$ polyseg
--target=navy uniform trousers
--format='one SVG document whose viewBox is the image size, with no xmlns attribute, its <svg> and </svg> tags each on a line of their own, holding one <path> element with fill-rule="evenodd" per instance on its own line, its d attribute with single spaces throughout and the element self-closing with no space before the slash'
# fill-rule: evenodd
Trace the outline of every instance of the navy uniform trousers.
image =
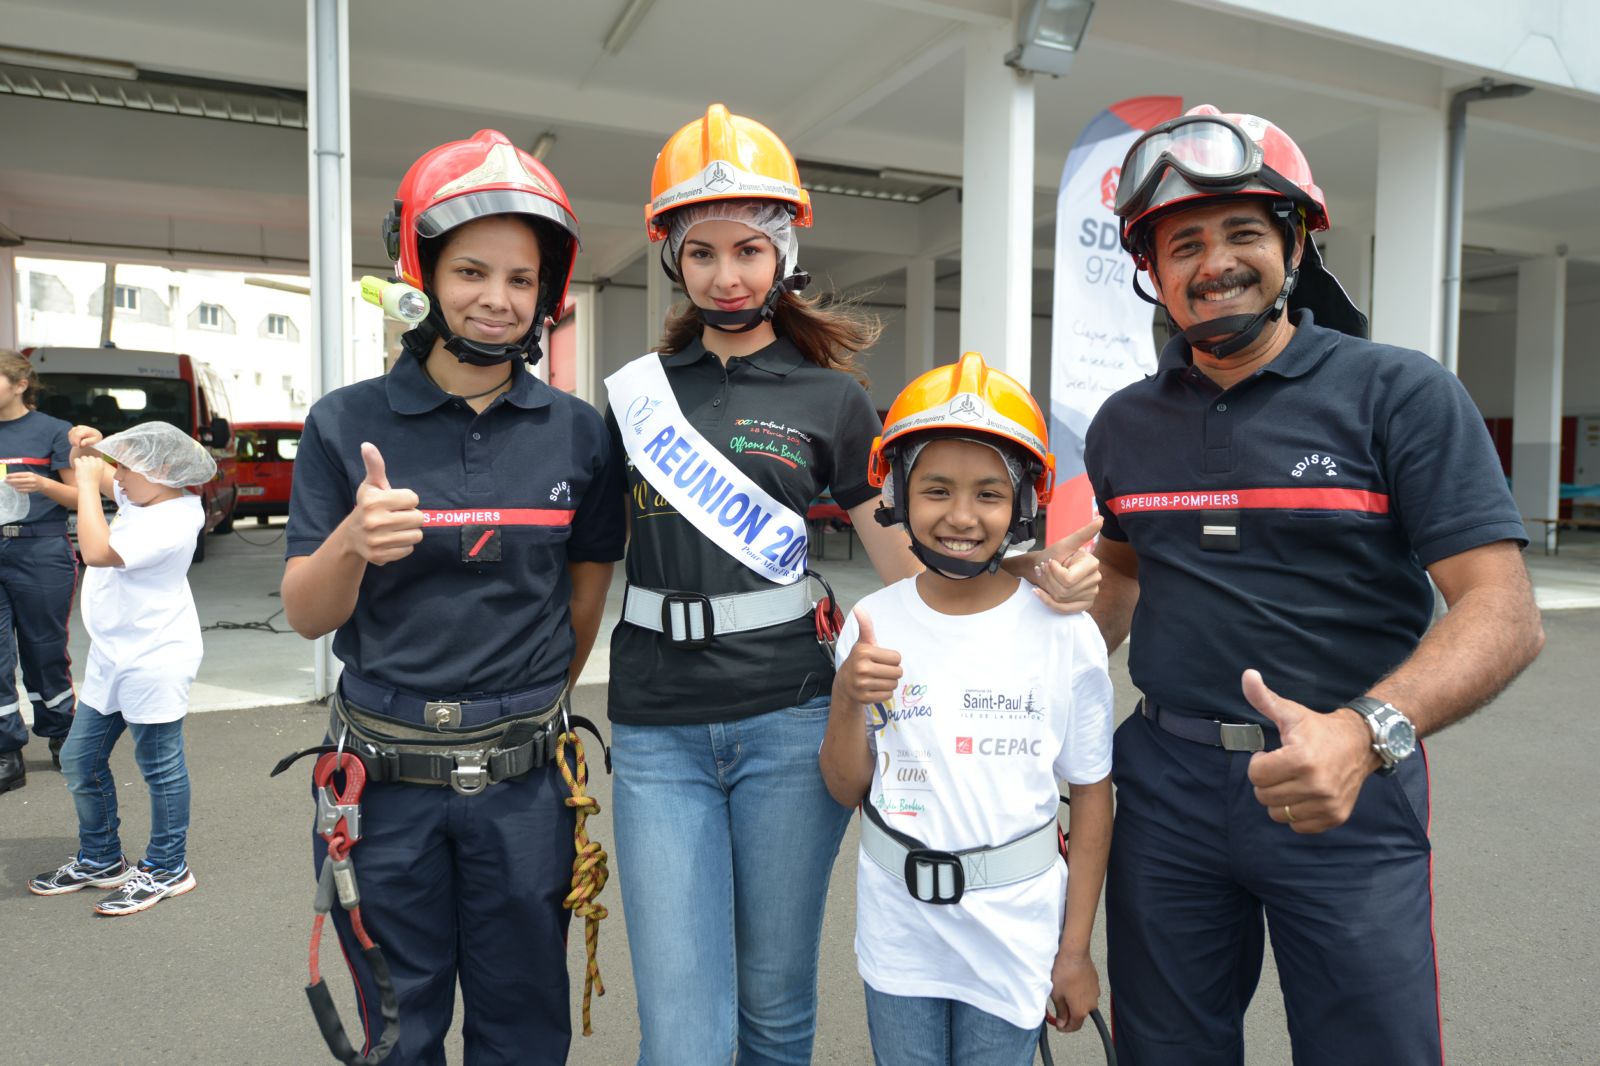
<svg viewBox="0 0 1600 1066">
<path fill-rule="evenodd" d="M 65 737 L 69 731 L 75 706 L 68 651 L 70 611 L 77 580 L 76 560 L 63 524 L 50 527 L 59 531 L 43 536 L 0 538 L 0 675 L 10 683 L 20 659 L 24 685 L 34 714 L 33 732 L 41 737 Z M 0 697 L 0 753 L 20 750 L 29 739 L 14 692 Z"/>
<path fill-rule="evenodd" d="M 539 1066 L 566 1062 L 571 1033 L 566 938 L 571 913 L 561 906 L 571 887 L 575 812 L 563 804 L 569 793 L 553 760 L 520 780 L 495 783 L 476 796 L 461 796 L 448 787 L 369 783 L 362 798 L 362 838 L 351 848 L 364 927 L 383 952 L 396 987 L 401 1035 L 384 1066 L 445 1066 L 444 1040 L 450 1026 L 459 978 L 464 1009 L 462 1030 L 465 1066 Z M 344 1012 L 344 1025 L 353 1045 L 361 1049 L 364 1024 L 374 1045 L 383 1032 L 379 995 L 344 910 L 336 904 L 332 911 L 344 954 L 357 983 L 357 1016 Z M 314 835 L 314 860 L 319 875 L 326 853 L 325 840 Z"/>
<path fill-rule="evenodd" d="M 1395 776 L 1370 775 L 1347 824 L 1321 834 L 1303 836 L 1270 819 L 1246 777 L 1250 756 L 1173 737 L 1137 712 L 1115 734 L 1113 775 L 1117 806 L 1107 886 L 1108 965 L 1117 1053 L 1122 1066 L 1243 1066 L 1243 1019 L 1261 973 L 1265 929 L 1270 932 L 1297 1066 L 1348 1066 L 1353 1063 L 1440 1066 L 1442 1054 L 1432 913 L 1428 782 L 1424 754 L 1407 760 Z"/>
</svg>

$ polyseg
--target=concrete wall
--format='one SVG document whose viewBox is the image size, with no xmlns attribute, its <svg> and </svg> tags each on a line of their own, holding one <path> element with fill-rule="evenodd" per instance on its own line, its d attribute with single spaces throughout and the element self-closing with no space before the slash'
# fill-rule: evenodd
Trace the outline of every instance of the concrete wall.
<svg viewBox="0 0 1600 1066">
<path fill-rule="evenodd" d="M 1516 317 L 1515 311 L 1492 314 L 1470 314 L 1464 318 L 1461 334 L 1460 378 L 1486 417 L 1511 417 L 1513 412 Z M 1600 292 L 1570 292 L 1565 334 L 1562 415 L 1600 415 Z"/>
</svg>

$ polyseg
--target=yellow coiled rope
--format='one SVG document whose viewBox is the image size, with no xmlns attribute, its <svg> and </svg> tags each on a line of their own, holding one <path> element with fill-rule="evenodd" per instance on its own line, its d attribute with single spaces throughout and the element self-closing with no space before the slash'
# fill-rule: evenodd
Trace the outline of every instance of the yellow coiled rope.
<svg viewBox="0 0 1600 1066">
<path fill-rule="evenodd" d="M 600 844 L 589 839 L 586 829 L 587 817 L 600 811 L 598 800 L 586 794 L 587 771 L 583 746 L 575 731 L 568 731 L 558 737 L 556 758 L 571 795 L 564 804 L 577 810 L 574 835 L 575 855 L 573 863 L 572 888 L 562 905 L 585 920 L 584 937 L 587 957 L 582 1012 L 583 1036 L 591 1035 L 591 993 L 606 994 L 599 971 L 597 957 L 599 922 L 607 916 L 608 910 L 596 900 L 609 878 L 608 857 Z M 575 773 L 569 768 L 565 754 L 569 742 L 574 750 Z"/>
</svg>

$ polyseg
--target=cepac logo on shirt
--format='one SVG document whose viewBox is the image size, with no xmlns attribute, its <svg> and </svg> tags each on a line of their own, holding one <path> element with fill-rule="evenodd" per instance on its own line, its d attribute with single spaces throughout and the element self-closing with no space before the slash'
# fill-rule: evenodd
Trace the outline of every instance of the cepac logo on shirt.
<svg viewBox="0 0 1600 1066">
<path fill-rule="evenodd" d="M 987 736 L 978 738 L 970 737 L 956 737 L 956 754 L 975 754 L 995 758 L 1026 757 L 1039 757 L 1043 742 L 1036 738 L 1006 737 Z"/>
<path fill-rule="evenodd" d="M 1304 457 L 1294 465 L 1290 472 L 1290 477 L 1301 478 L 1307 474 L 1321 474 L 1328 477 L 1334 477 L 1338 475 L 1338 470 L 1336 462 L 1333 457 L 1320 454 L 1312 454 Z"/>
</svg>

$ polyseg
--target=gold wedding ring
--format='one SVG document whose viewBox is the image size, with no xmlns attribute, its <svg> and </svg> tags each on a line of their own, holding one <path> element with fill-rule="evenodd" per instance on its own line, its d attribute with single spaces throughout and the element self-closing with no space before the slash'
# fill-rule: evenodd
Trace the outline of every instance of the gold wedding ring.
<svg viewBox="0 0 1600 1066">
<path fill-rule="evenodd" d="M 1286 819 L 1289 824 L 1293 824 L 1295 821 L 1290 805 L 1286 804 L 1283 809 Z"/>
</svg>

